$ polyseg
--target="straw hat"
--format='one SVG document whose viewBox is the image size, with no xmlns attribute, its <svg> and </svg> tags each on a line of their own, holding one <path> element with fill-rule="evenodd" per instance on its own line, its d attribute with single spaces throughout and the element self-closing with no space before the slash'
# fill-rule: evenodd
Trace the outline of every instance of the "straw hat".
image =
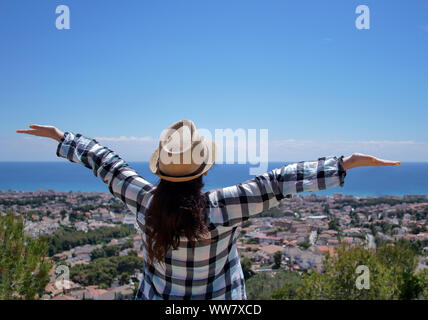
<svg viewBox="0 0 428 320">
<path fill-rule="evenodd" d="M 150 159 L 149 165 L 152 172 L 162 179 L 174 182 L 182 182 L 192 180 L 200 176 L 209 170 L 215 162 L 217 151 L 217 147 L 214 141 L 202 138 L 196 128 L 195 124 L 189 120 L 182 120 L 173 124 L 162 132 L 160 139 L 159 146 L 153 153 Z"/>
</svg>

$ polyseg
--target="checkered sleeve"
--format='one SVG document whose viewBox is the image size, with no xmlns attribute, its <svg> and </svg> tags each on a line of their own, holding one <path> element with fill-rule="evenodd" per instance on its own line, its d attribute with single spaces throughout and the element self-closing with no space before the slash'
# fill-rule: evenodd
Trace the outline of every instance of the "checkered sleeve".
<svg viewBox="0 0 428 320">
<path fill-rule="evenodd" d="M 284 166 L 261 175 L 245 182 L 230 187 L 217 189 L 208 192 L 209 205 L 212 207 L 210 215 L 210 219 L 213 224 L 228 227 L 235 226 L 255 215 L 278 205 L 282 199 L 296 193 L 305 192 L 312 192 L 338 186 L 343 186 L 346 173 L 343 167 L 342 157 L 334 157 L 320 158 L 315 161 L 304 161 Z"/>
<path fill-rule="evenodd" d="M 142 198 L 153 189 L 153 185 L 148 182 L 138 175 L 127 163 L 111 150 L 106 147 L 101 146 L 95 139 L 91 139 L 79 134 L 74 134 L 66 131 L 57 148 L 56 156 L 65 158 L 72 162 L 80 164 L 92 170 L 95 176 L 100 178 L 108 186 L 110 193 L 120 200 L 135 214 L 140 210 L 140 204 L 143 203 Z"/>
</svg>

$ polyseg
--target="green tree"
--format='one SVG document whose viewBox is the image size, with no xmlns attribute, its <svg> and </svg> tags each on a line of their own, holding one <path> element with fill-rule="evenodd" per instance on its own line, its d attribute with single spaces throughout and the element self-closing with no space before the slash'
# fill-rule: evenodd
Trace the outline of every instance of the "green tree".
<svg viewBox="0 0 428 320">
<path fill-rule="evenodd" d="M 93 250 L 92 250 L 90 254 L 91 260 L 96 260 L 94 259 L 102 258 L 106 257 L 106 254 L 104 248 L 97 248 Z"/>
<path fill-rule="evenodd" d="M 45 257 L 47 250 L 47 245 L 46 241 L 31 238 L 24 235 L 24 226 L 22 217 L 16 216 L 10 209 L 4 216 L 0 215 L 0 300 L 13 299 L 35 299 L 40 298 L 49 280 L 49 271 L 52 265 Z"/>
<path fill-rule="evenodd" d="M 248 244 L 258 244 L 258 241 L 256 239 L 252 238 L 248 240 L 247 243 Z"/>
<path fill-rule="evenodd" d="M 129 282 L 129 277 L 134 273 L 143 269 L 145 260 L 133 254 L 129 255 L 121 256 L 114 256 L 102 258 L 97 258 L 86 265 L 80 264 L 73 266 L 70 270 L 70 276 L 72 280 L 83 285 L 98 285 L 103 288 L 109 288 L 114 279 L 119 278 L 119 281 L 125 281 Z M 127 274 L 122 279 L 121 274 Z"/>
<path fill-rule="evenodd" d="M 53 234 L 41 237 L 47 240 L 49 244 L 48 251 L 49 257 L 59 252 L 65 251 L 77 246 L 81 246 L 87 244 L 99 244 L 108 242 L 113 239 L 121 238 L 136 234 L 135 228 L 131 226 L 121 225 L 117 227 L 103 227 L 85 232 L 81 231 L 77 231 L 73 228 L 67 227 L 62 227 L 55 231 Z"/>
<path fill-rule="evenodd" d="M 330 208 L 329 204 L 325 204 L 323 207 L 323 213 L 328 215 L 329 213 L 330 215 Z"/>
<path fill-rule="evenodd" d="M 302 281 L 300 277 L 296 276 L 295 277 L 290 279 L 283 287 L 275 289 L 272 293 L 270 298 L 273 300 L 294 300 L 298 299 L 297 291 L 301 286 Z"/>
<path fill-rule="evenodd" d="M 380 260 L 383 265 L 388 266 L 392 274 L 394 281 L 398 287 L 399 291 L 398 298 L 406 300 L 417 298 L 423 290 L 418 278 L 415 274 L 415 272 L 417 265 L 417 257 L 415 252 L 410 244 L 406 242 L 398 242 L 394 245 L 386 245 L 380 248 L 377 252 L 378 259 Z"/>
<path fill-rule="evenodd" d="M 332 217 L 329 222 L 328 225 L 328 229 L 330 230 L 334 230 L 339 231 L 340 229 L 340 225 L 337 219 L 333 217 Z"/>
<path fill-rule="evenodd" d="M 119 277 L 119 284 L 122 285 L 128 284 L 130 280 L 130 275 L 127 273 L 122 273 Z"/>
<path fill-rule="evenodd" d="M 127 239 L 120 247 L 120 250 L 128 249 L 129 248 L 133 248 L 134 244 L 134 243 L 131 239 Z"/>
<path fill-rule="evenodd" d="M 322 299 L 345 300 L 352 300 L 361 299 L 365 300 L 376 299 L 397 299 L 399 289 L 391 270 L 380 261 L 373 250 L 368 250 L 359 246 L 352 248 L 347 248 L 343 246 L 336 251 L 336 255 L 332 257 L 327 255 L 324 262 L 325 266 L 325 273 L 320 273 L 315 270 L 312 270 L 303 276 L 303 285 L 296 291 L 301 299 Z M 356 284 L 357 278 L 359 275 L 356 271 L 358 266 L 366 266 L 369 271 L 369 280 L 370 285 L 369 289 L 359 289 Z"/>
<path fill-rule="evenodd" d="M 116 245 L 111 245 L 113 246 L 104 246 L 104 250 L 106 255 L 106 257 L 117 256 L 119 255 L 120 250 L 120 246 Z"/>
<path fill-rule="evenodd" d="M 133 295 L 135 297 L 137 295 L 139 286 L 139 282 L 134 282 L 134 286 Z"/>
<path fill-rule="evenodd" d="M 242 228 L 246 228 L 250 226 L 251 224 L 252 226 L 252 222 L 249 220 L 247 220 L 242 223 Z"/>
<path fill-rule="evenodd" d="M 298 246 L 302 248 L 303 250 L 307 250 L 311 245 L 309 241 L 308 240 L 304 240 L 306 241 L 300 242 L 299 241 Z"/>
<path fill-rule="evenodd" d="M 428 269 L 423 269 L 416 274 L 418 281 L 419 285 L 421 289 L 417 298 L 423 300 L 428 300 Z"/>
<path fill-rule="evenodd" d="M 410 233 L 415 234 L 417 234 L 421 232 L 424 232 L 424 228 L 423 228 L 419 226 L 414 223 L 413 223 L 409 225 L 410 229 Z"/>
<path fill-rule="evenodd" d="M 282 288 L 289 283 L 292 286 L 298 287 L 301 280 L 300 276 L 297 272 L 284 270 L 282 270 L 272 275 L 268 272 L 264 272 L 258 273 L 247 281 L 246 282 L 246 290 L 248 299 L 261 299 L 265 300 L 280 297 L 276 294 L 273 298 L 272 294 L 278 292 L 275 290 Z M 290 299 L 292 299 L 291 294 L 289 294 Z M 293 291 L 290 289 L 289 293 Z"/>
<path fill-rule="evenodd" d="M 376 236 L 377 234 L 377 229 L 375 225 L 374 224 L 370 224 L 370 229 L 372 233 L 373 236 Z"/>
<path fill-rule="evenodd" d="M 252 266 L 252 262 L 247 257 L 243 257 L 241 260 L 241 268 L 242 266 L 243 273 L 245 280 L 247 280 L 252 277 L 255 273 L 251 268 Z"/>
<path fill-rule="evenodd" d="M 276 251 L 274 254 L 274 266 L 271 268 L 275 269 L 279 269 L 281 265 L 282 256 L 282 252 L 280 251 Z"/>
</svg>

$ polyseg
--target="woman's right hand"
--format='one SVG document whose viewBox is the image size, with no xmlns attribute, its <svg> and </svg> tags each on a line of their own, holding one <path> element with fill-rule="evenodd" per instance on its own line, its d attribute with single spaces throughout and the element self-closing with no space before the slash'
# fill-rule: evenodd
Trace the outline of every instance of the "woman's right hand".
<svg viewBox="0 0 428 320">
<path fill-rule="evenodd" d="M 401 161 L 393 161 L 380 159 L 373 156 L 363 154 L 359 153 L 355 153 L 351 155 L 351 156 L 343 158 L 343 166 L 345 170 L 348 170 L 356 167 L 369 166 L 394 166 L 401 165 Z"/>
<path fill-rule="evenodd" d="M 62 138 L 65 134 L 54 126 L 36 125 L 34 125 L 34 124 L 29 126 L 30 129 L 20 129 L 15 132 L 20 133 L 21 133 L 33 135 L 37 136 L 50 138 L 60 142 Z"/>
</svg>

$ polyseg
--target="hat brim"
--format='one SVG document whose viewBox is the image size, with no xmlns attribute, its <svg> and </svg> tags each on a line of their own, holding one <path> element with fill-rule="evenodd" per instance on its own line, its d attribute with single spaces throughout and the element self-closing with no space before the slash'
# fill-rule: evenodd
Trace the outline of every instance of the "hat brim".
<svg viewBox="0 0 428 320">
<path fill-rule="evenodd" d="M 208 150 L 208 156 L 209 161 L 205 165 L 201 171 L 197 174 L 190 176 L 168 176 L 161 173 L 158 168 L 158 162 L 159 158 L 160 146 L 153 152 L 149 162 L 149 166 L 152 173 L 164 180 L 175 182 L 183 182 L 192 180 L 197 178 L 207 172 L 213 165 L 216 159 L 217 153 L 217 144 L 213 141 L 208 139 L 204 139 L 203 142 L 206 146 Z"/>
</svg>

